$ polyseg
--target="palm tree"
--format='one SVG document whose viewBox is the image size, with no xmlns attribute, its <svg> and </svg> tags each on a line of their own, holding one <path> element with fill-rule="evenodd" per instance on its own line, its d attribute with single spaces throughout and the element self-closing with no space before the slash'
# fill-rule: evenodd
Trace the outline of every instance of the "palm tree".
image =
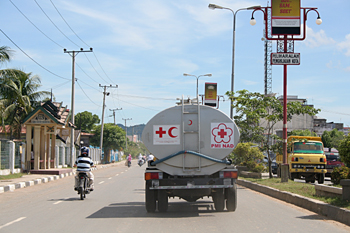
<svg viewBox="0 0 350 233">
<path fill-rule="evenodd" d="M 7 62 L 5 61 L 10 61 L 10 56 L 12 51 L 11 51 L 9 47 L 5 46 L 1 46 L 0 49 L 0 63 Z"/>
<path fill-rule="evenodd" d="M 10 137 L 13 138 L 13 134 L 15 131 L 15 136 L 20 140 L 20 134 L 22 126 L 22 122 L 25 117 L 33 110 L 33 106 L 39 101 L 43 98 L 50 95 L 50 92 L 44 91 L 37 91 L 41 84 L 40 77 L 31 73 L 26 73 L 20 70 L 14 69 L 7 69 L 3 70 L 0 70 L 0 106 L 3 110 L 1 111 L 2 117 L 2 124 L 4 127 L 5 122 L 11 126 Z"/>
</svg>

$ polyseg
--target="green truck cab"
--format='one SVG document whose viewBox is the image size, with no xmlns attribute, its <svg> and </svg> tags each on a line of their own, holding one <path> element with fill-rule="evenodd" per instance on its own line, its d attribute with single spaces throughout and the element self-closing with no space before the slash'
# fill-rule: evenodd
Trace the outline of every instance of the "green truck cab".
<svg viewBox="0 0 350 233">
<path fill-rule="evenodd" d="M 302 136 L 290 136 L 287 141 L 288 143 L 288 149 L 287 162 L 289 165 L 289 177 L 291 180 L 304 178 L 305 182 L 309 182 L 313 183 L 317 180 L 319 184 L 324 184 L 325 174 L 327 171 L 326 166 L 327 162 L 322 141 L 320 137 Z M 283 155 L 278 154 L 276 158 L 276 161 L 278 165 L 278 174 L 280 174 L 281 166 L 283 162 Z"/>
</svg>

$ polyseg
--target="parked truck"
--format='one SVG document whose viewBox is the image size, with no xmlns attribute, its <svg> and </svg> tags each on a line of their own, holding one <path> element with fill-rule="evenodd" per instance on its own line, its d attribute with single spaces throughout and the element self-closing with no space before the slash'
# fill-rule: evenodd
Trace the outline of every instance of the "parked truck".
<svg viewBox="0 0 350 233">
<path fill-rule="evenodd" d="M 320 137 L 302 136 L 291 136 L 287 138 L 288 147 L 287 162 L 289 165 L 289 177 L 291 180 L 304 178 L 307 183 L 309 182 L 314 183 L 316 179 L 319 184 L 323 184 L 325 179 L 326 167 L 327 162 L 322 141 Z M 281 164 L 283 164 L 283 155 L 277 154 L 276 161 L 278 165 L 278 174 L 280 175 L 281 168 Z"/>
<path fill-rule="evenodd" d="M 324 175 L 327 177 L 331 177 L 331 173 L 332 173 L 334 168 L 344 166 L 344 164 L 341 160 L 338 150 L 334 148 L 324 148 L 325 153 L 327 161 L 327 166 L 326 164 L 327 173 Z"/>
<path fill-rule="evenodd" d="M 145 174 L 145 202 L 147 212 L 154 212 L 158 209 L 159 212 L 166 212 L 168 208 L 168 199 L 172 197 L 178 197 L 189 202 L 194 202 L 203 197 L 212 197 L 216 211 L 222 211 L 226 208 L 229 211 L 235 211 L 237 206 L 237 189 L 236 185 L 237 171 L 228 157 L 239 141 L 239 132 L 237 127 L 233 121 L 223 112 L 215 108 L 199 104 L 190 100 L 186 104 L 183 98 L 178 105 L 164 110 L 154 116 L 146 125 L 142 134 L 142 140 L 147 148 L 155 157 L 146 169 Z"/>
</svg>

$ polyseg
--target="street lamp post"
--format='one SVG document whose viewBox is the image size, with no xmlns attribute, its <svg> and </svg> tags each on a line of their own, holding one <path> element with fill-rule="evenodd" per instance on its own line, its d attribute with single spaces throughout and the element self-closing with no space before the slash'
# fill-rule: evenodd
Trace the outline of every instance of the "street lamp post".
<svg viewBox="0 0 350 233">
<path fill-rule="evenodd" d="M 231 9 L 226 7 L 224 7 L 214 4 L 209 4 L 208 7 L 213 10 L 218 9 L 225 9 L 231 11 L 233 14 L 233 34 L 232 53 L 232 63 L 231 82 L 231 92 L 235 91 L 234 90 L 234 67 L 235 49 L 235 28 L 236 16 L 237 12 L 241 11 L 242 10 L 251 10 L 262 7 L 260 5 L 256 6 L 252 6 L 247 8 L 243 8 L 239 9 L 235 12 Z M 233 115 L 232 100 L 231 98 L 230 107 L 230 118 L 233 119 Z"/>
<path fill-rule="evenodd" d="M 281 182 L 288 182 L 288 172 L 287 149 L 287 64 L 283 64 L 283 161 L 281 173 Z M 282 35 L 268 36 L 268 28 L 269 24 L 265 23 L 265 37 L 268 40 L 277 40 L 277 46 L 279 46 L 283 43 L 284 53 L 289 53 L 294 52 L 294 46 L 292 51 L 288 51 L 287 44 L 289 39 L 294 42 L 296 40 L 301 41 L 306 38 L 306 25 L 307 15 L 311 10 L 317 13 L 316 25 L 320 25 L 322 22 L 320 15 L 316 8 L 308 8 L 300 7 L 300 10 L 302 10 L 303 22 L 304 27 L 303 28 L 303 33 L 302 37 L 294 37 L 294 35 L 288 35 L 284 34 Z M 256 23 L 256 19 L 255 21 L 254 16 L 255 11 L 262 11 L 264 15 L 265 22 L 267 23 L 268 11 L 272 7 L 261 7 L 256 9 L 252 12 L 252 16 L 250 22 L 253 27 Z"/>
<path fill-rule="evenodd" d="M 197 104 L 198 102 L 198 81 L 199 77 L 204 76 L 210 77 L 213 75 L 211 74 L 200 75 L 198 76 L 189 74 L 185 73 L 184 72 L 183 76 L 191 76 L 196 77 L 197 81 L 196 90 L 196 94 Z"/>
</svg>

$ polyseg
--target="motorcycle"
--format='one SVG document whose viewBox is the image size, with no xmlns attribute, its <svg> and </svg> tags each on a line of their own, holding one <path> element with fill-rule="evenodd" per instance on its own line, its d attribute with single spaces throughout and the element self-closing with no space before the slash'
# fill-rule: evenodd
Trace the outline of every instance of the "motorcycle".
<svg viewBox="0 0 350 233">
<path fill-rule="evenodd" d="M 140 167 L 146 162 L 142 159 L 141 159 L 138 161 L 138 164 Z"/>
<path fill-rule="evenodd" d="M 79 181 L 79 185 L 77 191 L 79 196 L 80 193 L 80 199 L 83 200 L 86 198 L 86 194 L 89 194 L 90 192 L 90 188 L 88 186 L 89 178 L 85 172 L 80 172 L 78 176 Z"/>
<path fill-rule="evenodd" d="M 128 161 L 128 167 L 132 166 L 131 165 L 131 161 Z"/>
</svg>

